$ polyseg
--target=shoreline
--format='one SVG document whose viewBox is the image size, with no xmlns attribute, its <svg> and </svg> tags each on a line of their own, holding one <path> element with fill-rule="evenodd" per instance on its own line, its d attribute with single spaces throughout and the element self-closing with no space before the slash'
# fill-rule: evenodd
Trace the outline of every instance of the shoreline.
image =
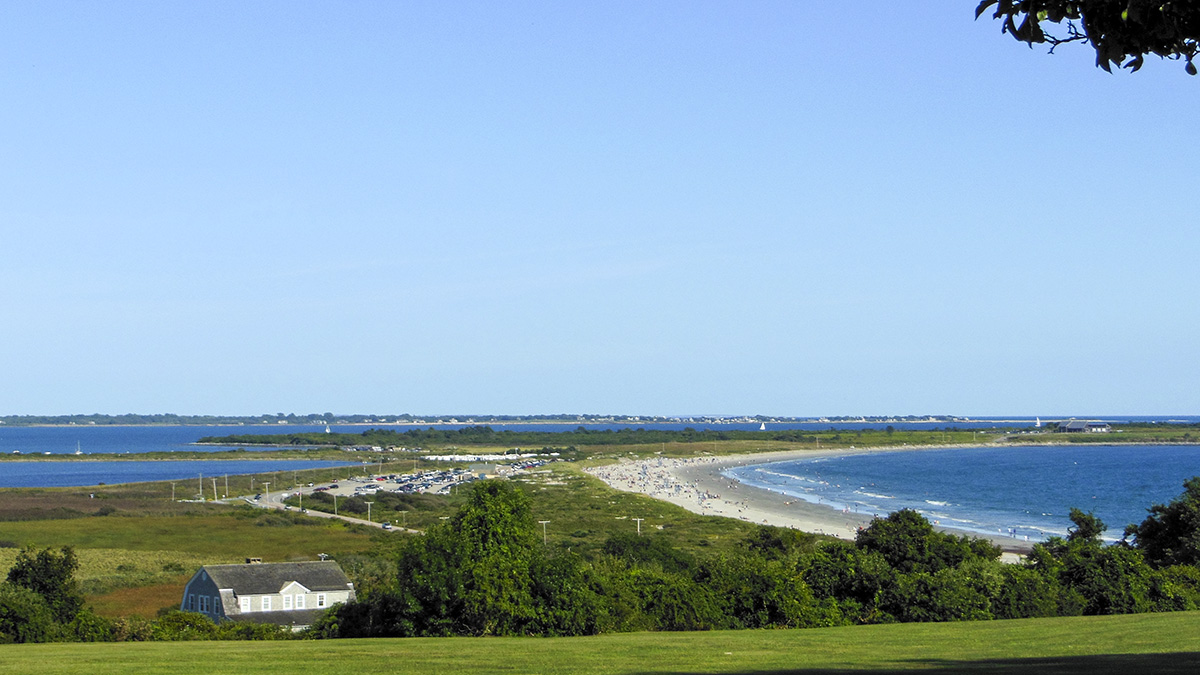
<svg viewBox="0 0 1200 675">
<path fill-rule="evenodd" d="M 805 458 L 832 457 L 881 452 L 912 451 L 986 446 L 985 445 L 953 445 L 791 450 L 737 455 L 633 460 L 587 469 L 587 473 L 603 481 L 614 489 L 641 494 L 674 504 L 697 514 L 735 518 L 753 523 L 783 527 L 850 540 L 854 539 L 858 529 L 870 525 L 873 516 L 813 503 L 797 497 L 750 485 L 723 475 L 722 471 L 736 467 Z M 964 535 L 988 540 L 1001 548 L 1007 561 L 1014 561 L 1030 551 L 1035 542 L 935 525 L 935 530 L 959 536 Z"/>
</svg>

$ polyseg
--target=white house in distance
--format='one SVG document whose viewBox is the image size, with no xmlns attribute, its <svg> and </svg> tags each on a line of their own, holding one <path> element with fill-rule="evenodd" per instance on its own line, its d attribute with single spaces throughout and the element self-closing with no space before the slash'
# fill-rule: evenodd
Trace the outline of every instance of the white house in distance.
<svg viewBox="0 0 1200 675">
<path fill-rule="evenodd" d="M 180 610 L 203 613 L 214 621 L 240 621 L 291 626 L 296 631 L 312 624 L 320 613 L 336 604 L 355 600 L 354 586 L 335 561 L 272 563 L 261 563 L 249 558 L 246 564 L 208 565 L 201 567 L 185 587 Z"/>
<path fill-rule="evenodd" d="M 1107 433 L 1112 431 L 1111 425 L 1102 421 L 1095 421 L 1070 419 L 1060 422 L 1056 430 L 1058 433 Z"/>
</svg>

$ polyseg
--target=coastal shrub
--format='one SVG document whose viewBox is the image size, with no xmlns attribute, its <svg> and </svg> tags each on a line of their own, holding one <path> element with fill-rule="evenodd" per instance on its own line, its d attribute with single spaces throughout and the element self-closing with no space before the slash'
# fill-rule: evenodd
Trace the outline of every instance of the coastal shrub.
<svg viewBox="0 0 1200 675">
<path fill-rule="evenodd" d="M 1048 617 L 1061 615 L 1060 601 L 1061 589 L 1055 578 L 1024 565 L 1000 565 L 1000 573 L 1003 578 L 998 591 L 992 602 L 992 613 L 996 619 L 1005 619 Z"/>
<path fill-rule="evenodd" d="M 968 560 L 980 558 L 993 560 L 999 558 L 1000 549 L 983 539 L 956 536 L 936 531 L 925 517 L 910 508 L 891 513 L 884 519 L 876 519 L 867 527 L 859 531 L 856 537 L 856 543 L 860 548 L 879 552 L 892 567 L 903 573 L 918 571 L 936 572 L 942 569 L 955 567 Z"/>
<path fill-rule="evenodd" d="M 578 554 L 564 553 L 550 557 L 536 556 L 531 566 L 531 595 L 535 610 L 533 619 L 528 625 L 526 631 L 530 634 L 552 636 L 594 635 L 612 629 L 605 599 L 597 590 L 598 586 L 593 569 L 583 563 Z"/>
<path fill-rule="evenodd" d="M 153 624 L 148 620 L 138 616 L 127 616 L 113 619 L 110 624 L 109 640 L 116 642 L 140 642 L 152 640 L 151 628 Z"/>
<path fill-rule="evenodd" d="M 72 547 L 63 547 L 57 551 L 49 548 L 35 551 L 31 548 L 22 549 L 8 572 L 7 581 L 13 585 L 26 588 L 42 597 L 49 608 L 55 621 L 62 623 L 70 623 L 83 607 L 84 599 L 74 575 L 80 565 Z"/>
<path fill-rule="evenodd" d="M 883 590 L 893 585 L 896 573 L 880 552 L 860 549 L 854 544 L 849 542 L 830 542 L 803 557 L 799 565 L 803 578 L 817 598 L 834 598 L 846 608 L 860 608 L 850 613 L 846 616 L 856 622 L 873 622 L 880 617 L 866 618 L 877 607 Z"/>
<path fill-rule="evenodd" d="M 653 536 L 641 536 L 631 533 L 618 533 L 608 538 L 602 546 L 602 551 L 606 554 L 621 558 L 632 564 L 654 564 L 669 572 L 685 572 L 692 569 L 697 564 L 694 557 L 671 545 L 664 538 Z"/>
<path fill-rule="evenodd" d="M 665 571 L 655 566 L 639 566 L 629 570 L 629 584 L 638 600 L 641 611 L 650 630 L 681 631 L 708 630 L 721 627 L 725 623 L 712 591 L 684 575 Z"/>
<path fill-rule="evenodd" d="M 11 583 L 0 583 L 0 642 L 9 643 L 25 643 L 48 642 L 58 637 L 59 629 L 53 611 L 43 597 L 31 589 Z"/>
<path fill-rule="evenodd" d="M 844 621 L 835 600 L 819 601 L 794 567 L 779 560 L 756 555 L 739 554 L 734 556 L 725 556 L 701 565 L 699 580 L 712 594 L 722 617 L 721 628 L 797 628 L 839 625 Z"/>
<path fill-rule="evenodd" d="M 73 641 L 84 642 L 104 642 L 113 640 L 113 626 L 111 621 L 97 615 L 89 609 L 85 609 L 79 612 L 70 624 L 65 627 L 65 632 Z"/>
<path fill-rule="evenodd" d="M 816 550 L 818 539 L 816 535 L 789 528 L 772 527 L 759 525 L 742 543 L 742 547 L 753 553 L 774 559 L 780 559 L 811 552 Z"/>
<path fill-rule="evenodd" d="M 216 624 L 205 615 L 197 612 L 190 612 L 175 610 L 169 612 L 152 623 L 150 630 L 150 638 L 155 641 L 171 641 L 208 640 L 216 638 L 218 634 Z"/>
<path fill-rule="evenodd" d="M 297 637 L 288 626 L 239 622 L 222 622 L 216 626 L 213 638 L 220 640 L 283 640 Z"/>
</svg>

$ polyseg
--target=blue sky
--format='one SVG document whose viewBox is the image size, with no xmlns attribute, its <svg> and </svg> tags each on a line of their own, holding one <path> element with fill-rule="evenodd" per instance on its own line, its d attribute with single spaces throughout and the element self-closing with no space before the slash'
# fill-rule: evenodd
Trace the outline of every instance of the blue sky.
<svg viewBox="0 0 1200 675">
<path fill-rule="evenodd" d="M 1027 49 L 973 15 L 974 1 L 925 3 L 801 2 L 406 3 L 402 2 L 9 3 L 0 10 L 0 329 L 0 414 L 157 412 L 239 414 L 274 412 L 741 414 L 1196 414 L 1200 403 L 1196 185 L 1200 84 L 1177 63 L 1152 60 L 1136 75 L 1098 71 L 1089 48 Z"/>
</svg>

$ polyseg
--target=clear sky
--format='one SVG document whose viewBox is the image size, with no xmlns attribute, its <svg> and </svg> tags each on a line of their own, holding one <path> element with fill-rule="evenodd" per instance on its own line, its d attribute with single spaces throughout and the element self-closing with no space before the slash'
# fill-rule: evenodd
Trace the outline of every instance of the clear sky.
<svg viewBox="0 0 1200 675">
<path fill-rule="evenodd" d="M 1150 59 L 1138 74 L 1102 72 L 1088 47 L 1029 50 L 973 14 L 975 0 L 921 2 L 237 2 L 4 3 L 0 20 L 0 413 L 557 413 L 829 415 L 852 414 L 1200 414 L 1200 230 L 1197 226 L 1200 78 L 1187 77 L 1180 63 Z"/>
</svg>

